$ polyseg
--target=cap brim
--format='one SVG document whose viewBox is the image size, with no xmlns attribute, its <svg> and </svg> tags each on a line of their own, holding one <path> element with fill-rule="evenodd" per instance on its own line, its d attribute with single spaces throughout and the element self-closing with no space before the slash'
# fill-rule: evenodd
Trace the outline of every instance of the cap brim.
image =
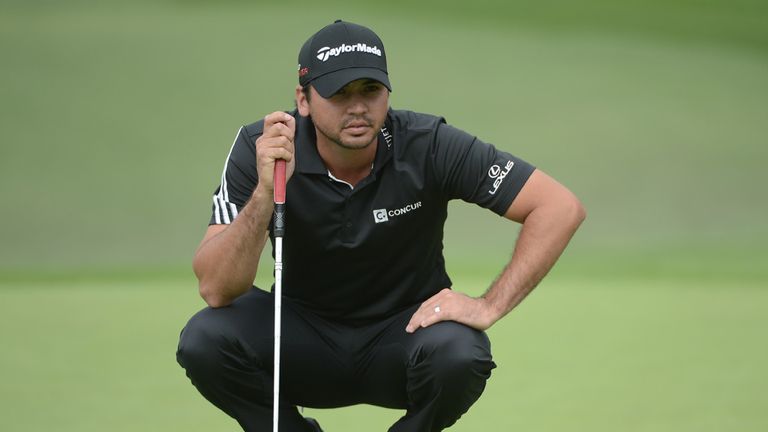
<svg viewBox="0 0 768 432">
<path fill-rule="evenodd" d="M 392 91 L 388 76 L 384 71 L 374 68 L 346 68 L 326 74 L 316 78 L 310 82 L 319 94 L 324 98 L 329 98 L 350 82 L 361 79 L 373 79 L 383 84 L 390 91 Z"/>
</svg>

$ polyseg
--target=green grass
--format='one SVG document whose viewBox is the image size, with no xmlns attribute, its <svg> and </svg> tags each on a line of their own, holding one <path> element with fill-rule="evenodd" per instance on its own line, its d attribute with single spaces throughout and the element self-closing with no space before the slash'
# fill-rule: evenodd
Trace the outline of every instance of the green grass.
<svg viewBox="0 0 768 432">
<path fill-rule="evenodd" d="M 762 341 L 768 320 L 768 294 L 764 284 L 748 283 L 665 282 L 623 278 L 593 282 L 555 277 L 541 286 L 523 305 L 489 331 L 498 366 L 480 402 L 451 430 L 460 431 L 520 430 L 541 431 L 761 431 L 768 427 L 764 390 L 768 383 L 768 349 Z M 187 431 L 236 430 L 234 423 L 200 397 L 175 362 L 174 352 L 180 327 L 201 305 L 191 278 L 139 278 L 129 283 L 102 277 L 74 282 L 21 282 L 0 284 L 0 337 L 2 341 L 0 401 L 0 429 L 10 431 L 76 431 L 183 430 Z M 402 413 L 373 407 L 354 407 L 335 410 L 307 410 L 305 414 L 318 417 L 327 430 L 338 432 L 384 429 Z M 487 278 L 479 276 L 457 278 L 457 286 L 480 286 Z"/>
</svg>

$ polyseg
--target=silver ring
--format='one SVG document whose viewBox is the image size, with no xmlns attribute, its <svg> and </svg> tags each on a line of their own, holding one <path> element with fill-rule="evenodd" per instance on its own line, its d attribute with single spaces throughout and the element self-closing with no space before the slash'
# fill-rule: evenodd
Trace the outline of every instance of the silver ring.
<svg viewBox="0 0 768 432">
<path fill-rule="evenodd" d="M 434 308 L 434 312 L 437 313 L 439 313 L 441 310 L 440 306 L 438 305 Z"/>
</svg>

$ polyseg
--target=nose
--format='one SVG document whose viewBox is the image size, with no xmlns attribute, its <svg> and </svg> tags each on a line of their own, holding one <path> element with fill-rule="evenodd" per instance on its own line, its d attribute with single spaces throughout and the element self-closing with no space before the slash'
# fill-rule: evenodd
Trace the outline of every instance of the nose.
<svg viewBox="0 0 768 432">
<path fill-rule="evenodd" d="M 354 94 L 350 99 L 347 108 L 348 113 L 358 115 L 362 114 L 367 112 L 367 105 L 364 98 L 361 94 Z"/>
</svg>

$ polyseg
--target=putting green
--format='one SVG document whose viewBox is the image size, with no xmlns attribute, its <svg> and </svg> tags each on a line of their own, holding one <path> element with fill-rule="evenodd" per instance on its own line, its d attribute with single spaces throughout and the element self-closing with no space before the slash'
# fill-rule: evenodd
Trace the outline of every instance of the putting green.
<svg viewBox="0 0 768 432">
<path fill-rule="evenodd" d="M 768 321 L 768 295 L 763 284 L 714 284 L 698 281 L 685 283 L 626 279 L 577 281 L 554 278 L 540 287 L 522 306 L 490 330 L 497 368 L 480 402 L 451 430 L 464 431 L 518 430 L 669 431 L 763 431 L 768 424 L 762 397 L 768 381 L 768 350 L 761 340 Z M 235 430 L 233 422 L 201 399 L 175 362 L 174 350 L 179 330 L 188 317 L 203 305 L 195 292 L 192 279 L 151 278 L 129 282 L 105 279 L 61 282 L 0 284 L 0 340 L 4 341 L 0 364 L 3 384 L 0 388 L 0 429 L 12 431 L 58 430 L 63 431 L 132 430 Z M 401 412 L 363 406 L 334 410 L 307 410 L 305 414 L 317 417 L 328 431 L 384 430 Z M 478 286 L 486 279 L 457 278 L 457 286 Z"/>
</svg>

